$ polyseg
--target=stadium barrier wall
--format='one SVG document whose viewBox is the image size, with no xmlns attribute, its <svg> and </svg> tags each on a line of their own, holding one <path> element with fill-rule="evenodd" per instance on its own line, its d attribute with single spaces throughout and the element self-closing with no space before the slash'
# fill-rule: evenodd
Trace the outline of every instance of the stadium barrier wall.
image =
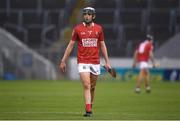
<svg viewBox="0 0 180 121">
<path fill-rule="evenodd" d="M 163 81 L 161 80 L 168 81 L 179 81 L 180 79 L 180 69 L 179 60 L 169 59 L 165 58 L 167 59 L 159 59 L 155 60 L 159 63 L 160 63 L 160 67 L 156 68 L 152 68 L 150 69 L 151 75 L 151 80 L 156 81 Z M 138 73 L 139 69 L 133 69 L 131 68 L 133 60 L 132 58 L 110 58 L 111 63 L 112 67 L 113 67 L 116 69 L 117 73 L 117 79 L 115 80 L 119 80 L 126 81 L 135 80 Z M 77 62 L 75 57 L 71 57 L 73 58 L 70 58 L 69 62 L 68 77 L 73 80 L 79 80 L 79 76 L 77 68 Z M 101 68 L 101 74 L 100 78 L 102 79 L 109 78 L 105 80 L 112 79 L 107 76 L 108 75 L 105 70 L 106 69 Z M 101 63 L 103 66 L 103 61 L 101 58 Z"/>
<path fill-rule="evenodd" d="M 1 54 L 0 65 L 2 65 L 4 66 L 2 70 L 1 68 L 1 78 L 3 75 L 4 79 L 39 79 L 52 80 L 56 80 L 57 78 L 57 72 L 53 64 L 47 59 L 33 50 L 29 48 L 12 35 L 8 32 L 0 28 L 0 50 Z"/>
</svg>

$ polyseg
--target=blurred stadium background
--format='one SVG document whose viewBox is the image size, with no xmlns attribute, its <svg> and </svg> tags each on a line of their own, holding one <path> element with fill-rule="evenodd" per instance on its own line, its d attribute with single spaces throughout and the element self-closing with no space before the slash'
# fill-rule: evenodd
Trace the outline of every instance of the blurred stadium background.
<svg viewBox="0 0 180 121">
<path fill-rule="evenodd" d="M 42 119 L 57 120 L 61 119 L 84 120 L 82 116 L 84 112 L 82 93 L 82 85 L 76 81 L 69 80 L 78 80 L 78 76 L 76 68 L 76 46 L 68 62 L 68 70 L 66 74 L 62 74 L 58 69 L 59 61 L 71 37 L 72 28 L 81 21 L 81 8 L 88 6 L 95 7 L 97 13 L 95 21 L 103 26 L 105 35 L 106 42 L 112 66 L 117 70 L 118 74 L 117 78 L 113 79 L 102 68 L 102 74 L 99 79 L 97 87 L 96 98 L 93 107 L 94 116 L 89 119 L 102 120 L 157 120 L 180 120 L 180 90 L 180 46 L 180 0 L 0 0 L 0 119 L 3 120 L 27 120 L 44 120 Z M 135 94 L 134 89 L 136 76 L 138 71 L 137 69 L 131 70 L 133 52 L 138 42 L 144 39 L 146 34 L 152 34 L 155 39 L 155 54 L 157 61 L 161 64 L 160 68 L 155 69 L 151 69 L 152 94 L 147 94 L 143 89 L 141 94 Z M 15 81 L 7 81 L 9 80 L 17 80 Z M 60 80 L 58 81 L 50 81 L 52 80 Z"/>
<path fill-rule="evenodd" d="M 38 79 L 55 80 L 64 78 L 64 75 L 59 72 L 58 68 L 59 60 L 64 52 L 66 46 L 70 39 L 73 26 L 81 21 L 81 9 L 86 6 L 90 6 L 95 7 L 97 13 L 95 21 L 103 26 L 105 35 L 106 42 L 108 49 L 109 55 L 112 61 L 112 65 L 117 69 L 125 68 L 126 70 L 119 70 L 119 75 L 123 71 L 123 73 L 130 68 L 132 59 L 133 51 L 137 43 L 144 38 L 146 34 L 152 34 L 155 39 L 155 53 L 156 57 L 161 64 L 161 70 L 157 70 L 164 76 L 159 79 L 165 79 L 169 80 L 174 74 L 173 80 L 180 80 L 180 51 L 179 47 L 180 43 L 180 0 L 108 0 L 104 1 L 100 0 L 0 0 L 0 77 L 5 80 L 18 79 Z M 65 78 L 73 79 L 73 76 L 68 74 L 77 73 L 74 71 L 75 64 L 74 59 L 70 59 L 69 64 L 69 70 L 65 76 Z M 75 57 L 75 48 L 71 56 L 71 57 Z"/>
</svg>

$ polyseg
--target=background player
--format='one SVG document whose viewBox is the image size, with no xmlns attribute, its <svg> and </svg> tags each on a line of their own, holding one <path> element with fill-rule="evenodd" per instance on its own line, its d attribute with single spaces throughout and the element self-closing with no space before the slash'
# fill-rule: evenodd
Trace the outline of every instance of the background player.
<svg viewBox="0 0 180 121">
<path fill-rule="evenodd" d="M 95 90 L 96 82 L 100 73 L 100 67 L 99 48 L 100 48 L 102 52 L 105 61 L 105 65 L 106 69 L 111 68 L 109 60 L 106 46 L 104 40 L 104 34 L 101 26 L 97 24 L 96 25 L 93 21 L 95 18 L 95 9 L 91 7 L 87 7 L 83 9 L 83 23 L 81 23 L 74 28 L 72 34 L 72 38 L 69 43 L 66 49 L 63 57 L 59 66 L 62 71 L 65 72 L 66 70 L 66 62 L 74 46 L 75 42 L 79 43 L 78 44 L 78 50 L 77 57 L 78 69 L 83 86 L 84 92 L 85 106 L 86 112 L 84 116 L 88 117 L 92 116 L 92 106 L 94 98 L 94 94 Z"/>
<path fill-rule="evenodd" d="M 133 66 L 134 69 L 138 63 L 139 69 L 140 67 L 140 71 L 139 73 L 136 81 L 136 85 L 135 92 L 139 93 L 141 90 L 141 83 L 144 78 L 145 88 L 147 93 L 148 91 L 148 94 L 151 90 L 150 83 L 150 79 L 149 79 L 150 77 L 149 66 L 148 62 L 150 59 L 153 65 L 154 68 L 155 66 L 153 51 L 153 36 L 151 35 L 147 35 L 145 40 L 139 44 L 137 48 L 134 53 L 134 61 L 132 66 Z"/>
</svg>

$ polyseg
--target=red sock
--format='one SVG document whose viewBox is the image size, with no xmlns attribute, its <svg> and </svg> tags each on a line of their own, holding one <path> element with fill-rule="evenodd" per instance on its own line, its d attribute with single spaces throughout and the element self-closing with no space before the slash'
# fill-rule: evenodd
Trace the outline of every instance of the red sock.
<svg viewBox="0 0 180 121">
<path fill-rule="evenodd" d="M 91 112 L 91 104 L 86 104 L 86 110 L 87 112 Z"/>
</svg>

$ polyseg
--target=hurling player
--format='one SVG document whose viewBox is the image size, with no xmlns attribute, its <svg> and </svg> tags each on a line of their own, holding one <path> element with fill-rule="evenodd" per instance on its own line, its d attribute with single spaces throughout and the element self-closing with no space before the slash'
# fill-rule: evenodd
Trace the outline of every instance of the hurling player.
<svg viewBox="0 0 180 121">
<path fill-rule="evenodd" d="M 150 84 L 149 80 L 150 82 L 149 75 L 150 77 L 149 66 L 148 62 L 150 59 L 153 65 L 154 68 L 155 66 L 155 65 L 153 53 L 153 36 L 151 35 L 147 35 L 145 40 L 139 44 L 134 53 L 134 56 L 133 69 L 137 63 L 140 69 L 140 71 L 137 78 L 136 83 L 136 87 L 135 92 L 139 93 L 141 90 L 141 81 L 144 80 L 146 92 L 148 92 L 148 94 L 151 90 Z"/>
<path fill-rule="evenodd" d="M 91 7 L 85 7 L 83 10 L 83 22 L 74 27 L 72 34 L 72 38 L 69 43 L 65 51 L 63 58 L 62 58 L 59 66 L 62 71 L 65 72 L 66 70 L 66 62 L 74 46 L 75 42 L 79 43 L 78 44 L 77 59 L 78 66 L 78 70 L 83 87 L 85 103 L 85 107 L 86 113 L 82 116 L 88 117 L 92 116 L 92 105 L 93 103 L 95 90 L 96 82 L 100 73 L 100 58 L 99 51 L 100 49 L 102 53 L 105 61 L 105 65 L 106 69 L 111 68 L 109 60 L 106 46 L 104 40 L 104 35 L 103 30 L 101 26 L 93 22 L 96 16 L 95 15 L 95 9 Z"/>
</svg>

